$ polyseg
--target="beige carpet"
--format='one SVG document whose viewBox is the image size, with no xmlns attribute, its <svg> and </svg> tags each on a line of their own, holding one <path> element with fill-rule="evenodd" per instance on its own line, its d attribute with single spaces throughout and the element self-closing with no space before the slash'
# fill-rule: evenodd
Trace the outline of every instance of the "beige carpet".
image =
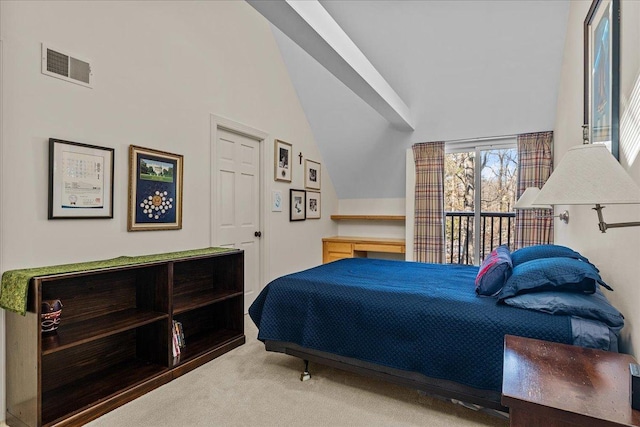
<svg viewBox="0 0 640 427">
<path fill-rule="evenodd" d="M 426 396 L 414 390 L 363 377 L 313 363 L 310 364 L 312 379 L 303 383 L 298 379 L 303 367 L 303 362 L 295 357 L 265 351 L 262 343 L 256 340 L 257 330 L 249 318 L 245 316 L 246 344 L 92 422 L 88 426 L 150 426 L 395 426 L 507 426 L 509 421 Z"/>
</svg>

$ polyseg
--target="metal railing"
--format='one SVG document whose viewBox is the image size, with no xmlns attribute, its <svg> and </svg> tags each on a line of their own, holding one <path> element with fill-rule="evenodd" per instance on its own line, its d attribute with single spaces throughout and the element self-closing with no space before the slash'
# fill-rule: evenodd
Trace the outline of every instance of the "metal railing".
<svg viewBox="0 0 640 427">
<path fill-rule="evenodd" d="M 445 212 L 446 262 L 460 264 L 478 264 L 496 247 L 503 244 L 513 247 L 515 212 L 481 212 L 480 217 L 480 236 L 479 248 L 480 260 L 475 263 L 474 256 L 474 212 Z"/>
</svg>

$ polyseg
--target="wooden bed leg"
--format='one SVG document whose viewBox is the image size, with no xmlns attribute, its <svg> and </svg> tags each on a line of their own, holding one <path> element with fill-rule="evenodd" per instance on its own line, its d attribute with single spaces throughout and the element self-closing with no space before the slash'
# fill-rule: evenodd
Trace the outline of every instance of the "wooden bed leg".
<svg viewBox="0 0 640 427">
<path fill-rule="evenodd" d="M 305 359 L 304 361 L 305 365 L 304 372 L 301 374 L 300 379 L 302 381 L 306 381 L 311 379 L 311 378 L 308 367 L 309 365 L 309 361 Z"/>
</svg>

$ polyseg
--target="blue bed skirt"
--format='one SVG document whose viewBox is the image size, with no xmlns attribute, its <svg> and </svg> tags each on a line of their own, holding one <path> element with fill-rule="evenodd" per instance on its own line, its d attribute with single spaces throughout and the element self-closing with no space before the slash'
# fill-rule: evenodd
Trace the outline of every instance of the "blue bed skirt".
<svg viewBox="0 0 640 427">
<path fill-rule="evenodd" d="M 406 371 L 421 373 L 427 377 L 452 381 L 481 390 L 501 391 L 502 379 L 503 341 L 505 334 L 515 335 L 569 344 L 573 343 L 571 317 L 554 315 L 497 304 L 496 299 L 476 296 L 474 282 L 478 266 L 446 265 L 356 258 L 341 260 L 278 278 L 265 287 L 250 308 L 249 313 L 259 330 L 258 340 L 288 342 L 304 347 Z"/>
</svg>

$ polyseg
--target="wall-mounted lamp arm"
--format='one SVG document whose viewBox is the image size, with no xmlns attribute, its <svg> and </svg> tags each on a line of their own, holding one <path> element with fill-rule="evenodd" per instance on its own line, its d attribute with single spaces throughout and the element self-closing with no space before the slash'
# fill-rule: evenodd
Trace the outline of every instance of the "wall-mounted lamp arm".
<svg viewBox="0 0 640 427">
<path fill-rule="evenodd" d="M 559 218 L 562 222 L 566 223 L 565 224 L 569 222 L 569 213 L 566 209 L 565 211 L 557 215 L 549 214 L 550 215 L 539 214 L 535 215 L 535 218 L 540 219 L 555 218 Z"/>
<path fill-rule="evenodd" d="M 596 204 L 596 208 L 591 208 L 596 211 L 598 215 L 599 224 L 599 228 L 602 233 L 605 233 L 607 229 L 612 228 L 620 228 L 625 227 L 640 226 L 640 221 L 636 222 L 625 222 L 608 224 L 603 220 L 602 210 L 606 207 L 599 205 L 601 204 Z"/>
<path fill-rule="evenodd" d="M 565 224 L 569 222 L 569 212 L 566 210 L 561 213 L 555 216 L 558 217 L 562 222 L 566 223 Z"/>
</svg>

